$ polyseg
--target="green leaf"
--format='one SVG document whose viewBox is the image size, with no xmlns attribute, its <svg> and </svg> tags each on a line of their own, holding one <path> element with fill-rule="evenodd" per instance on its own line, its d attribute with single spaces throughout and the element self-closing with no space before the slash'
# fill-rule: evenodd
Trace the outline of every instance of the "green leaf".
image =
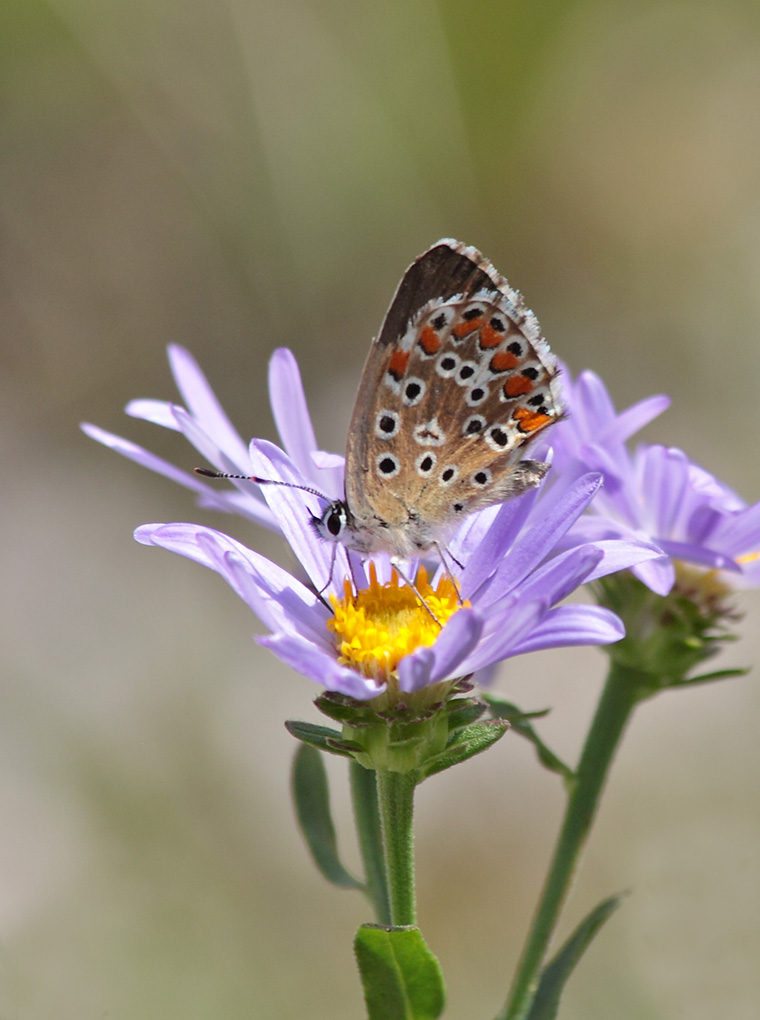
<svg viewBox="0 0 760 1020">
<path fill-rule="evenodd" d="M 325 692 L 316 699 L 314 703 L 318 710 L 334 721 L 343 724 L 356 724 L 357 718 L 362 719 L 367 713 L 366 704 L 358 703 L 351 699 L 333 692 Z M 370 715 L 375 714 L 370 711 Z"/>
<path fill-rule="evenodd" d="M 561 994 L 570 975 L 586 949 L 600 928 L 619 905 L 625 894 L 621 894 L 602 901 L 579 925 L 549 964 L 544 968 L 527 1020 L 554 1020 L 558 1012 Z"/>
<path fill-rule="evenodd" d="M 485 704 L 481 701 L 473 699 L 457 699 L 451 701 L 447 707 L 448 713 L 448 723 L 449 731 L 453 731 L 464 727 L 473 723 L 481 717 L 486 708 Z"/>
<path fill-rule="evenodd" d="M 378 797 L 377 774 L 353 761 L 349 765 L 350 785 L 357 835 L 365 879 L 365 892 L 374 907 L 376 920 L 382 924 L 391 924 L 391 912 Z"/>
<path fill-rule="evenodd" d="M 456 765 L 485 750 L 501 738 L 510 726 L 509 722 L 498 720 L 489 720 L 465 727 L 453 734 L 448 745 L 444 751 L 425 762 L 421 770 L 421 780 Z"/>
<path fill-rule="evenodd" d="M 343 738 L 341 732 L 324 726 L 297 721 L 287 720 L 285 724 L 286 729 L 296 738 L 306 744 L 323 751 L 346 757 L 352 757 L 352 751 L 357 750 L 361 751 L 360 747 Z"/>
<path fill-rule="evenodd" d="M 560 775 L 566 780 L 574 779 L 574 771 L 554 754 L 541 739 L 528 721 L 533 718 L 540 718 L 548 714 L 548 709 L 527 713 L 523 712 L 513 704 L 491 695 L 483 695 L 484 699 L 487 703 L 492 715 L 498 718 L 508 720 L 516 733 L 528 740 L 534 745 L 539 760 L 544 767 Z"/>
<path fill-rule="evenodd" d="M 415 927 L 392 927 L 367 924 L 361 926 L 356 935 L 354 946 L 362 982 L 369 1020 L 435 1020 L 442 1015 L 445 1004 L 445 988 L 439 962 L 427 946 L 419 929 Z"/>
<path fill-rule="evenodd" d="M 733 668 L 707 673 L 694 677 L 690 677 L 672 682 L 671 687 L 679 687 L 700 684 L 747 675 L 749 672 L 749 668 Z"/>
<path fill-rule="evenodd" d="M 345 869 L 339 860 L 336 835 L 330 811 L 327 777 L 321 754 L 314 747 L 304 744 L 296 750 L 292 774 L 292 791 L 299 824 L 313 859 L 320 872 L 334 885 L 344 888 L 363 888 L 362 884 Z"/>
</svg>

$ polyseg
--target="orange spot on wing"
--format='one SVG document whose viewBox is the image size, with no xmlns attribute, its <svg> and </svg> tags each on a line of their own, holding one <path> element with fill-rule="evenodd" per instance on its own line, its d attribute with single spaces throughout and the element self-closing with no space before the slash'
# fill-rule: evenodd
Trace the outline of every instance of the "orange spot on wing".
<svg viewBox="0 0 760 1020">
<path fill-rule="evenodd" d="M 504 385 L 504 392 L 507 397 L 512 398 L 530 393 L 534 386 L 533 382 L 525 376 L 517 375 L 508 379 Z"/>
<path fill-rule="evenodd" d="M 539 430 L 552 422 L 555 419 L 549 415 L 531 411 L 526 408 L 517 408 L 511 417 L 518 422 L 518 430 L 523 433 L 531 433 Z"/>
<path fill-rule="evenodd" d="M 504 336 L 503 332 L 499 332 L 492 327 L 489 322 L 481 327 L 479 344 L 482 349 L 490 349 L 498 346 L 501 342 Z"/>
<path fill-rule="evenodd" d="M 423 351 L 429 355 L 435 354 L 441 346 L 441 340 L 435 330 L 430 326 L 426 325 L 421 332 L 418 342 Z"/>
<path fill-rule="evenodd" d="M 484 324 L 484 319 L 481 317 L 470 320 L 464 320 L 454 327 L 453 332 L 459 339 L 468 335 L 476 329 L 478 329 Z"/>
<path fill-rule="evenodd" d="M 516 355 L 510 351 L 504 350 L 495 353 L 491 359 L 489 367 L 492 372 L 499 373 L 513 369 L 518 365 L 519 361 Z"/>
<path fill-rule="evenodd" d="M 405 373 L 409 358 L 411 352 L 398 349 L 394 352 L 389 362 L 388 369 L 388 373 L 392 375 L 397 381 L 401 379 Z"/>
</svg>

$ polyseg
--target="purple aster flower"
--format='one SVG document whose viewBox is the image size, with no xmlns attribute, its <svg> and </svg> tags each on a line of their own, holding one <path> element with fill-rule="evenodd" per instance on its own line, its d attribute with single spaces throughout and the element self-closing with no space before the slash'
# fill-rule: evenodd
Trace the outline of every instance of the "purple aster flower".
<svg viewBox="0 0 760 1020">
<path fill-rule="evenodd" d="M 631 567 L 634 574 L 656 594 L 667 594 L 675 582 L 677 564 L 689 564 L 698 568 L 729 571 L 740 581 L 754 585 L 760 583 L 760 504 L 749 506 L 735 493 L 679 450 L 658 445 L 642 445 L 631 455 L 624 442 L 670 404 L 666 396 L 652 396 L 617 415 L 604 383 L 593 372 L 585 371 L 573 383 L 568 373 L 562 375 L 571 421 L 557 426 L 555 440 L 555 470 L 566 485 L 591 468 L 604 476 L 604 487 L 574 531 L 576 537 L 609 539 L 614 537 L 655 543 L 662 555 Z"/>
<path fill-rule="evenodd" d="M 217 469 L 286 483 L 261 486 L 237 479 L 229 491 L 221 492 L 126 441 L 89 425 L 84 428 L 91 437 L 198 492 L 202 506 L 236 512 L 283 532 L 308 580 L 296 577 L 238 541 L 214 529 L 190 523 L 144 525 L 136 530 L 136 540 L 180 553 L 218 572 L 255 613 L 270 633 L 257 639 L 286 663 L 331 691 L 364 701 L 386 693 L 392 700 L 470 674 L 516 654 L 555 646 L 610 643 L 624 634 L 619 619 L 607 609 L 589 605 L 557 605 L 580 585 L 658 555 L 648 544 L 615 536 L 594 541 L 567 538 L 601 487 L 599 473 L 583 473 L 543 508 L 539 490 L 468 516 L 450 543 L 451 557 L 463 565 L 454 582 L 441 566 L 429 584 L 425 567 L 412 572 L 425 606 L 407 584 L 402 585 L 387 556 L 360 557 L 320 539 L 310 521 L 324 509 L 315 487 L 331 498 L 342 495 L 342 459 L 317 450 L 296 363 L 289 351 L 275 351 L 270 367 L 270 396 L 284 449 L 257 439 L 246 450 L 190 354 L 174 346 L 170 351 L 172 370 L 187 407 L 141 399 L 128 405 L 128 413 L 182 432 Z"/>
</svg>

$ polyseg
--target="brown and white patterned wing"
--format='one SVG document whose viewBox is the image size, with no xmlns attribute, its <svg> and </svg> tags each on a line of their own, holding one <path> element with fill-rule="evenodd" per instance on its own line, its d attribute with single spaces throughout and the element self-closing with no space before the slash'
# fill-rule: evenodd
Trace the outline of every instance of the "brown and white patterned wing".
<svg viewBox="0 0 760 1020">
<path fill-rule="evenodd" d="M 521 297 L 477 250 L 454 241 L 443 240 L 424 253 L 405 274 L 366 362 L 351 424 L 347 449 L 346 490 L 347 504 L 358 528 L 375 528 L 386 533 L 388 549 L 398 551 L 430 544 L 441 531 L 468 512 L 502 501 L 539 482 L 545 467 L 521 464 L 527 444 L 562 415 L 555 360 L 542 336 L 536 319 Z"/>
</svg>

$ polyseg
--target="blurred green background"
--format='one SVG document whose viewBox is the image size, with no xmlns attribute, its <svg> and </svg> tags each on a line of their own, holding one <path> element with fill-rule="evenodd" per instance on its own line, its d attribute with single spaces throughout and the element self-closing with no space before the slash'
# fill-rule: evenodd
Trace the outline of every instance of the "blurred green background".
<svg viewBox="0 0 760 1020">
<path fill-rule="evenodd" d="M 247 525 L 198 512 L 184 492 L 83 438 L 78 421 L 93 420 L 191 469 L 199 458 L 180 438 L 121 415 L 130 397 L 175 397 L 165 358 L 166 343 L 184 343 L 197 356 L 242 434 L 272 437 L 265 368 L 272 349 L 287 344 L 299 358 L 321 445 L 340 451 L 366 349 L 406 264 L 443 234 L 479 246 L 526 296 L 553 347 L 575 372 L 591 366 L 605 378 L 619 407 L 658 391 L 673 394 L 674 406 L 646 432 L 649 439 L 679 445 L 754 501 L 760 498 L 756 403 L 760 384 L 760 7 L 754 2 L 358 2 L 327 0 L 3 0 L 0 10 L 0 248 L 3 642 L 0 693 L 0 1017 L 4 1020 L 224 1020 L 305 1017 L 354 1020 L 364 1015 L 350 939 L 368 913 L 356 895 L 330 890 L 312 868 L 295 828 L 287 792 L 293 742 L 281 724 L 288 717 L 313 719 L 314 687 L 255 648 L 251 614 L 211 573 L 133 542 L 131 529 L 147 520 L 206 520 L 275 557 L 286 557 L 279 542 Z M 634 892 L 588 954 L 568 990 L 562 1020 L 755 1020 L 760 999 L 757 675 L 655 700 L 640 710 L 619 759 L 567 913 L 565 930 L 602 897 L 628 887 Z M 540 771 L 527 745 L 509 735 L 496 749 L 419 790 L 420 921 L 449 978 L 451 1018 L 491 1017 L 501 1003 L 543 874 L 562 803 L 556 778 Z M 601 681 L 603 658 L 591 649 L 513 659 L 501 672 L 497 689 L 526 707 L 556 706 L 541 730 L 561 754 L 574 758 Z M 721 666 L 758 660 L 760 597 L 746 593 L 747 639 L 730 649 Z M 335 807 L 343 833 L 350 832 L 344 776 L 337 762 Z"/>
</svg>

